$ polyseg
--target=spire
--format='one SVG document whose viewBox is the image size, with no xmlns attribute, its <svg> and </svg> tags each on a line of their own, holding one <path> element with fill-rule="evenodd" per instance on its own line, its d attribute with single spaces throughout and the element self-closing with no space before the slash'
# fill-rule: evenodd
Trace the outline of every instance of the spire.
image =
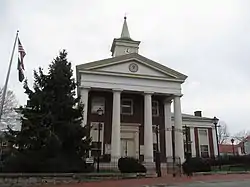
<svg viewBox="0 0 250 187">
<path fill-rule="evenodd" d="M 126 15 L 124 18 L 123 28 L 122 29 L 121 38 L 126 39 L 131 39 L 130 36 L 128 28 L 126 19 L 127 19 Z"/>
</svg>

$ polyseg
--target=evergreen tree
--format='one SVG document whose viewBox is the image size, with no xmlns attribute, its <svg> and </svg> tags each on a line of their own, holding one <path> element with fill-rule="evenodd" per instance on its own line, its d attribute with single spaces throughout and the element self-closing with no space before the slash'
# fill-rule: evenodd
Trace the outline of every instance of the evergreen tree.
<svg viewBox="0 0 250 187">
<path fill-rule="evenodd" d="M 67 61 L 67 53 L 64 49 L 53 61 L 49 66 L 49 70 L 47 75 L 43 73 L 43 71 L 40 67 L 38 72 L 34 70 L 34 90 L 30 89 L 26 81 L 24 85 L 25 93 L 28 95 L 29 99 L 26 106 L 22 109 L 22 127 L 20 132 L 15 132 L 10 129 L 8 135 L 9 139 L 17 148 L 16 152 L 6 164 L 6 168 L 11 168 L 15 170 L 24 170 L 30 172 L 36 172 L 61 171 L 65 172 L 82 171 L 84 170 L 84 161 L 89 149 L 90 141 L 87 137 L 87 128 L 80 126 L 83 118 L 83 105 L 79 102 L 81 98 L 75 98 L 75 94 L 76 84 L 73 78 L 73 72 L 71 67 L 71 63 Z"/>
</svg>

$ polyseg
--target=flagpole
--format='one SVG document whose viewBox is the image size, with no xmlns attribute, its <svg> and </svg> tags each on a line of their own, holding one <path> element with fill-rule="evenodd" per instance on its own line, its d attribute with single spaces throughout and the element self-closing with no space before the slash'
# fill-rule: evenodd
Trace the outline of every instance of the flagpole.
<svg viewBox="0 0 250 187">
<path fill-rule="evenodd" d="M 18 32 L 18 29 L 16 35 L 13 48 L 11 57 L 8 70 L 6 79 L 3 92 L 2 95 L 2 99 L 0 107 L 0 122 L 1 120 L 1 119 L 3 112 L 4 105 L 6 93 L 7 92 L 7 88 L 10 74 L 11 67 L 12 63 L 15 50 L 16 44 L 18 37 L 19 30 Z"/>
</svg>

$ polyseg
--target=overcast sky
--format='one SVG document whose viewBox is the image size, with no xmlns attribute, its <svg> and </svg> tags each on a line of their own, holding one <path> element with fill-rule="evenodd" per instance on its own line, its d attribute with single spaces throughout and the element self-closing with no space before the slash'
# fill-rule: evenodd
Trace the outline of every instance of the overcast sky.
<svg viewBox="0 0 250 187">
<path fill-rule="evenodd" d="M 20 1 L 12 0 L 0 0 L 0 7 L 0 86 L 4 84 L 16 30 L 20 29 L 20 38 L 26 52 L 25 63 L 25 72 L 30 84 L 32 84 L 33 70 L 41 66 L 46 70 L 48 65 L 61 49 L 65 48 L 69 53 L 69 58 L 72 62 L 75 71 L 75 65 L 110 57 L 110 49 L 113 38 L 120 36 L 124 16 L 126 12 L 130 34 L 133 39 L 143 41 L 140 45 L 140 54 L 187 75 L 188 79 L 183 85 L 182 111 L 191 114 L 196 110 L 202 110 L 204 116 L 211 117 L 216 116 L 228 124 L 231 133 L 250 128 L 249 124 L 250 120 L 250 72 L 250 0 L 244 0 L 170 0 L 156 0 L 152 1 L 140 0 L 48 0 L 38 1 L 24 0 Z M 16 94 L 20 104 L 24 104 L 27 98 L 23 92 L 22 84 L 18 82 L 17 71 L 17 56 L 15 55 L 11 72 L 9 86 Z"/>
</svg>

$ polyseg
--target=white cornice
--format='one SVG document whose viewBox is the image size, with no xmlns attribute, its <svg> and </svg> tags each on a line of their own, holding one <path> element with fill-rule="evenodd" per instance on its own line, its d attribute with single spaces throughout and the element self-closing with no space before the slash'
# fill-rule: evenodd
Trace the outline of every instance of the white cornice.
<svg viewBox="0 0 250 187">
<path fill-rule="evenodd" d="M 185 80 L 175 79 L 171 79 L 163 77 L 149 76 L 145 75 L 131 74 L 119 73 L 109 72 L 97 71 L 79 70 L 78 72 L 86 74 L 103 75 L 111 76 L 115 76 L 131 78 L 137 78 L 142 79 L 157 80 L 161 81 L 176 82 L 183 83 L 184 81 Z"/>
</svg>

